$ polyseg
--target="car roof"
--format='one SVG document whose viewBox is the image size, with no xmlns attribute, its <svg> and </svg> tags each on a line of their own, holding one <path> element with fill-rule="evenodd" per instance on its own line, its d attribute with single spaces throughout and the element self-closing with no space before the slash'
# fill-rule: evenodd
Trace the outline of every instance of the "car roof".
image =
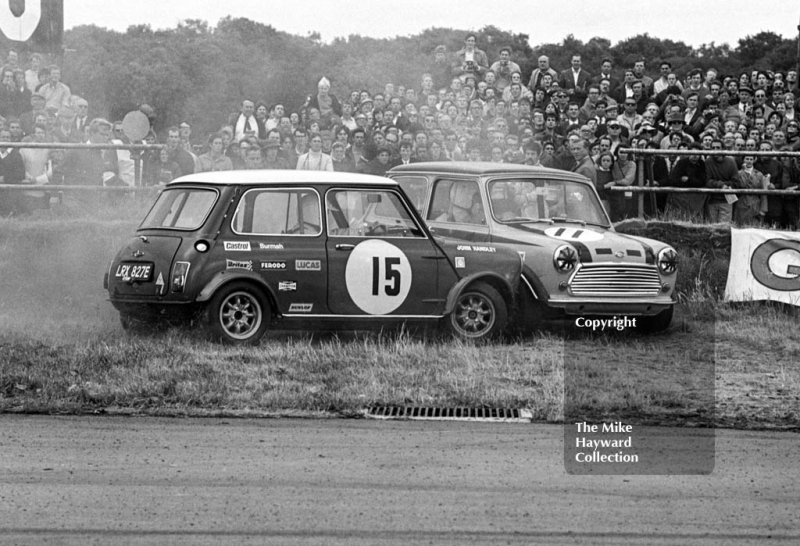
<svg viewBox="0 0 800 546">
<path fill-rule="evenodd" d="M 457 175 L 499 175 L 516 174 L 560 177 L 584 181 L 589 180 L 581 175 L 561 170 L 538 166 L 538 167 L 516 164 L 484 162 L 450 161 L 440 162 L 422 162 L 396 166 L 386 174 L 399 173 L 415 173 L 423 171 L 429 173 Z"/>
<path fill-rule="evenodd" d="M 231 171 L 203 172 L 180 177 L 168 183 L 168 185 L 183 183 L 198 183 L 232 185 L 304 183 L 309 184 L 317 183 L 336 184 L 374 184 L 392 186 L 397 186 L 397 183 L 387 178 L 370 175 L 354 173 L 322 171 L 288 170 L 235 170 Z"/>
</svg>

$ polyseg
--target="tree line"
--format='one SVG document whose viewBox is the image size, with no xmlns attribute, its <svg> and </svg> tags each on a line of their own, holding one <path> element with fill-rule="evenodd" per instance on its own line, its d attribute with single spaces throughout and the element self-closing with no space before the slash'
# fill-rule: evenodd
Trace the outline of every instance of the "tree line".
<svg viewBox="0 0 800 546">
<path fill-rule="evenodd" d="M 354 89 L 381 90 L 387 82 L 419 88 L 421 74 L 431 62 L 435 46 L 444 44 L 450 55 L 462 47 L 467 30 L 431 27 L 414 36 L 378 39 L 353 35 L 324 44 L 317 33 L 299 37 L 248 19 L 227 17 L 213 27 L 200 20 L 185 20 L 172 29 L 154 30 L 148 25 L 133 25 L 123 33 L 91 25 L 73 28 L 64 33 L 63 78 L 73 91 L 89 101 L 92 114 L 118 119 L 144 102 L 152 106 L 158 115 L 157 131 L 185 120 L 192 123 L 194 136 L 206 135 L 219 129 L 231 112 L 237 111 L 244 96 L 267 104 L 281 102 L 290 110 L 298 109 L 323 75 L 332 81 L 332 92 L 342 98 Z M 693 68 L 716 68 L 722 74 L 734 74 L 753 69 L 784 71 L 797 65 L 796 40 L 765 31 L 740 39 L 736 47 L 711 43 L 694 48 L 682 42 L 640 34 L 613 44 L 607 38 L 595 37 L 585 43 L 568 34 L 561 43 L 531 45 L 529 35 L 505 31 L 489 25 L 476 32 L 478 48 L 485 50 L 491 63 L 499 57 L 500 47 L 511 47 L 513 60 L 520 65 L 526 83 L 539 55 L 549 55 L 552 67 L 567 69 L 572 53 L 581 53 L 584 68 L 596 74 L 603 58 L 610 58 L 618 72 L 644 57 L 648 73 L 656 75 L 660 61 L 669 60 L 680 77 Z"/>
</svg>

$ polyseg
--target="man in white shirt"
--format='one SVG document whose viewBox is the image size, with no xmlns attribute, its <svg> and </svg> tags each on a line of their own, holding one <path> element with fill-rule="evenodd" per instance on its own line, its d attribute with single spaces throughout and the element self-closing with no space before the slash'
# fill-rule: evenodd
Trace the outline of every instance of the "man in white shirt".
<svg viewBox="0 0 800 546">
<path fill-rule="evenodd" d="M 251 135 L 256 133 L 258 129 L 258 125 L 254 115 L 255 105 L 253 101 L 249 99 L 244 99 L 241 106 L 240 113 L 236 114 L 232 114 L 229 118 L 229 123 L 234 129 L 234 139 L 237 143 L 250 134 Z"/>
</svg>

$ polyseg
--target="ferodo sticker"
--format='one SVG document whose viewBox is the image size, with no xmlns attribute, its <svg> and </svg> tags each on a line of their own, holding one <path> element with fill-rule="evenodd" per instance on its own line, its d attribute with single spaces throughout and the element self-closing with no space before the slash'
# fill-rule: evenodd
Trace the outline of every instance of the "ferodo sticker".
<svg viewBox="0 0 800 546">
<path fill-rule="evenodd" d="M 366 313 L 374 315 L 389 314 L 400 306 L 405 300 L 409 292 L 412 281 L 412 270 L 408 259 L 402 250 L 394 245 L 382 240 L 370 240 L 359 243 L 348 256 L 345 273 L 347 291 L 355 304 Z"/>
<path fill-rule="evenodd" d="M 261 270 L 286 270 L 286 261 L 272 261 L 266 262 L 262 261 L 260 264 Z"/>
<path fill-rule="evenodd" d="M 224 249 L 227 251 L 250 251 L 251 247 L 249 242 L 240 242 L 224 241 Z"/>
<path fill-rule="evenodd" d="M 584 242 L 601 240 L 604 238 L 603 234 L 590 230 L 580 228 L 564 227 L 552 227 L 545 230 L 545 234 L 548 236 L 561 239 L 574 241 L 575 240 Z"/>
</svg>

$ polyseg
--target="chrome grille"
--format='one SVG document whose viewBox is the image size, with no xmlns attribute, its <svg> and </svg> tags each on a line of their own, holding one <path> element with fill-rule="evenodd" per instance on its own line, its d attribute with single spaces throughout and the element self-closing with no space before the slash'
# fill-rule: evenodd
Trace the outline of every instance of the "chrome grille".
<svg viewBox="0 0 800 546">
<path fill-rule="evenodd" d="M 655 296 L 660 292 L 661 286 L 659 275 L 656 267 L 652 265 L 640 264 L 582 264 L 573 276 L 570 282 L 570 288 L 573 295 L 590 296 L 617 296 L 626 297 Z"/>
</svg>

